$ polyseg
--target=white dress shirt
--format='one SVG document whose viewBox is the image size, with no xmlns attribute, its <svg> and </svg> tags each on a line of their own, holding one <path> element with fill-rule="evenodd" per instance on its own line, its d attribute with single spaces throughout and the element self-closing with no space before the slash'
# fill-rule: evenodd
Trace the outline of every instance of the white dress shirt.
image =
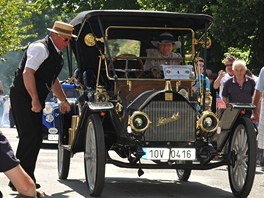
<svg viewBox="0 0 264 198">
<path fill-rule="evenodd" d="M 39 42 L 35 42 L 30 44 L 27 50 L 27 60 L 25 66 L 25 67 L 33 69 L 33 70 L 37 71 L 40 66 L 43 62 L 49 55 L 49 52 L 47 48 L 43 43 Z M 60 51 L 56 46 L 53 41 L 52 38 L 50 38 L 54 46 L 58 53 Z"/>
</svg>

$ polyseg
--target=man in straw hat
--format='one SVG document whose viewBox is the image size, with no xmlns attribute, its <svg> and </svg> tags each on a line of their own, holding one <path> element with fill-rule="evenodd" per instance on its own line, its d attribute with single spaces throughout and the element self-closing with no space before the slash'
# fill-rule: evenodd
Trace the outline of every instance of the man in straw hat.
<svg viewBox="0 0 264 198">
<path fill-rule="evenodd" d="M 181 45 L 180 41 L 175 41 L 175 40 L 174 36 L 171 33 L 165 32 L 159 35 L 159 40 L 157 41 L 151 41 L 152 45 L 158 49 L 148 49 L 146 50 L 148 58 L 154 58 L 156 59 L 147 59 L 144 65 L 144 70 L 147 71 L 151 71 L 154 77 L 157 78 L 161 78 L 161 73 L 162 69 L 161 65 L 163 64 L 168 65 L 176 65 L 180 64 L 182 58 L 181 54 L 172 52 L 175 49 L 177 49 L 181 47 Z"/>
<path fill-rule="evenodd" d="M 21 165 L 24 169 L 35 182 L 38 189 L 40 185 L 36 183 L 36 179 L 34 173 L 37 157 L 41 146 L 42 140 L 41 127 L 42 129 L 42 110 L 45 105 L 45 100 L 49 92 L 52 91 L 58 98 L 61 101 L 60 108 L 61 113 L 65 113 L 70 111 L 70 105 L 66 99 L 66 96 L 57 78 L 63 66 L 62 52 L 68 45 L 72 37 L 77 37 L 73 33 L 73 26 L 69 24 L 58 21 L 56 21 L 52 29 L 48 28 L 51 33 L 50 35 L 29 45 L 24 54 L 15 75 L 15 77 L 10 89 L 10 95 L 12 110 L 19 137 L 19 141 L 17 149 L 16 156 L 20 161 Z M 10 187 L 15 190 L 14 186 L 9 182 Z"/>
</svg>

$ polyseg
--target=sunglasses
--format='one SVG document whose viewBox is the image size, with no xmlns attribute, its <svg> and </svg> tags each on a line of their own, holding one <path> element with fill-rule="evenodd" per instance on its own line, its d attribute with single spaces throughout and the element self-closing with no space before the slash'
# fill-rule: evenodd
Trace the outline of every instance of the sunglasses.
<svg viewBox="0 0 264 198">
<path fill-rule="evenodd" d="M 232 66 L 232 64 L 226 64 L 225 66 L 227 67 L 228 66 Z"/>
<path fill-rule="evenodd" d="M 65 42 L 67 42 L 71 40 L 67 38 L 65 38 L 63 37 L 58 34 L 57 33 L 58 37 L 59 37 Z"/>
</svg>

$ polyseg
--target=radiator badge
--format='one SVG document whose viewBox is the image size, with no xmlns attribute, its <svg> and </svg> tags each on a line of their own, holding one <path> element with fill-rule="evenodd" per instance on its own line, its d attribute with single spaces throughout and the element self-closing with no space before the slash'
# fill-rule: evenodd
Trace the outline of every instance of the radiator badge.
<svg viewBox="0 0 264 198">
<path fill-rule="evenodd" d="M 178 111 L 177 113 L 174 113 L 171 117 L 167 118 L 163 118 L 165 117 L 158 118 L 158 121 L 157 126 L 159 126 L 167 124 L 178 120 L 179 118 L 180 120 L 180 116 Z"/>
</svg>

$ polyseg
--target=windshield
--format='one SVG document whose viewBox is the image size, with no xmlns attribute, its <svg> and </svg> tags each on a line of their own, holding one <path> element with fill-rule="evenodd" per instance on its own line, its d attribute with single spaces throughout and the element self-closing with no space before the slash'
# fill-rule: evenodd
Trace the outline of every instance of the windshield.
<svg viewBox="0 0 264 198">
<path fill-rule="evenodd" d="M 174 79 L 189 80 L 194 79 L 193 59 L 194 57 L 194 46 L 193 42 L 194 38 L 194 33 L 191 29 L 185 28 L 172 28 L 168 29 L 164 28 L 152 28 L 148 27 L 144 28 L 140 27 L 111 27 L 107 29 L 109 52 L 113 61 L 107 60 L 106 60 L 108 76 L 112 79 L 115 74 L 119 78 L 132 78 L 142 79 L 146 78 L 161 79 Z M 130 37 L 134 32 L 134 40 Z M 118 34 L 123 38 L 116 38 Z M 126 35 L 128 35 L 126 39 Z"/>
</svg>

